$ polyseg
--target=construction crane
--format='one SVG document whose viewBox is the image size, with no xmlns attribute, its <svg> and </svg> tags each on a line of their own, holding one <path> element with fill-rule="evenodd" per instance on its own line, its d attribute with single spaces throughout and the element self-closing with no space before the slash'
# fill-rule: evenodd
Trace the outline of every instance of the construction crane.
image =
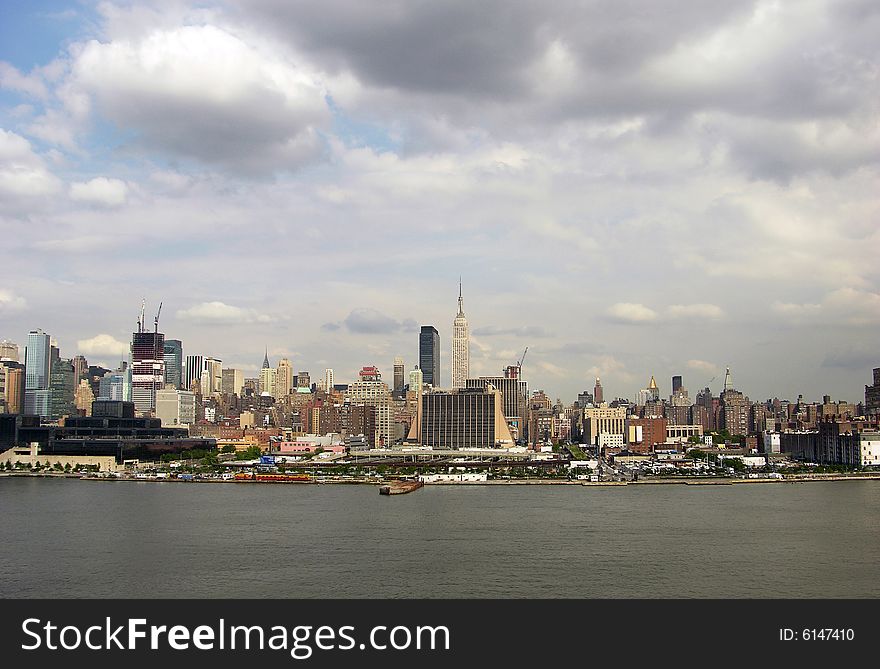
<svg viewBox="0 0 880 669">
<path fill-rule="evenodd" d="M 517 366 L 520 370 L 521 373 L 521 371 L 522 365 L 525 358 L 528 350 L 528 346 L 526 346 L 523 354 L 519 361 L 518 360 Z"/>
<path fill-rule="evenodd" d="M 162 307 L 162 303 L 160 300 L 160 302 L 156 315 L 154 319 L 154 332 L 158 333 L 158 327 L 159 319 Z"/>
</svg>

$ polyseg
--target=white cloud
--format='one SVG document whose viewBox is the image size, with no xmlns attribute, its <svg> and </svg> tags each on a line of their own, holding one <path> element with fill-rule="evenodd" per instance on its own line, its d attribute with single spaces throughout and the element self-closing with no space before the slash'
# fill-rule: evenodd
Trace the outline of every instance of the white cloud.
<svg viewBox="0 0 880 669">
<path fill-rule="evenodd" d="M 110 207 L 120 206 L 126 202 L 128 187 L 124 181 L 115 178 L 97 177 L 85 182 L 75 182 L 71 184 L 69 192 L 71 199 L 88 203 Z"/>
<path fill-rule="evenodd" d="M 323 90 L 315 78 L 277 52 L 261 47 L 259 38 L 249 39 L 243 34 L 234 34 L 214 25 L 189 25 L 155 30 L 146 35 L 125 37 L 104 43 L 93 40 L 81 46 L 73 61 L 70 88 L 94 98 L 102 114 L 123 128 L 135 132 L 148 147 L 210 163 L 256 171 L 296 167 L 316 157 L 320 149 L 316 129 L 330 123 Z"/>
<path fill-rule="evenodd" d="M 0 194 L 15 199 L 39 198 L 53 193 L 58 189 L 59 181 L 45 166 L 43 161 L 32 149 L 27 139 L 13 132 L 0 128 Z"/>
<path fill-rule="evenodd" d="M 37 74 L 25 75 L 20 72 L 14 67 L 8 63 L 0 61 L 0 88 L 5 88 L 22 92 L 37 98 L 46 98 L 48 94 L 45 84 Z"/>
<path fill-rule="evenodd" d="M 112 335 L 102 333 L 91 338 L 77 341 L 77 348 L 80 353 L 87 356 L 125 356 L 129 351 L 129 344 L 115 339 Z"/>
<path fill-rule="evenodd" d="M 771 306 L 774 311 L 794 323 L 843 323 L 856 326 L 867 325 L 880 323 L 880 293 L 848 287 L 843 287 L 827 293 L 819 303 L 804 303 L 774 302 Z"/>
<path fill-rule="evenodd" d="M 689 305 L 671 305 L 667 310 L 670 317 L 674 319 L 704 319 L 717 320 L 724 317 L 724 312 L 719 306 L 712 304 L 691 304 Z"/>
<path fill-rule="evenodd" d="M 688 368 L 708 375 L 717 376 L 721 371 L 719 367 L 713 363 L 707 361 L 696 359 L 687 360 L 687 366 Z"/>
<path fill-rule="evenodd" d="M 0 289 L 0 313 L 7 313 L 24 309 L 26 305 L 26 300 L 8 289 Z"/>
<path fill-rule="evenodd" d="M 628 372 L 624 363 L 611 355 L 601 355 L 596 358 L 596 363 L 586 371 L 589 378 L 615 379 L 618 381 L 629 381 L 633 378 L 632 374 Z M 602 384 L 607 387 L 607 382 Z"/>
<path fill-rule="evenodd" d="M 176 318 L 197 323 L 212 324 L 270 323 L 275 319 L 267 315 L 260 314 L 253 310 L 241 308 L 218 301 L 204 302 L 176 312 Z"/>
<path fill-rule="evenodd" d="M 608 313 L 614 321 L 624 323 L 648 323 L 656 321 L 659 318 L 657 312 L 639 303 L 617 303 L 608 308 Z"/>
</svg>

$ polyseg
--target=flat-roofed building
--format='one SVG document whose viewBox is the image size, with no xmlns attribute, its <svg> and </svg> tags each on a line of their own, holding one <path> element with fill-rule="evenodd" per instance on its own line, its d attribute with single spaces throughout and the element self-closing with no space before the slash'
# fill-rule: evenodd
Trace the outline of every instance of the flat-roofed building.
<svg viewBox="0 0 880 669">
<path fill-rule="evenodd" d="M 490 385 L 485 388 L 467 388 L 444 392 L 426 393 L 422 397 L 420 445 L 440 450 L 453 450 L 477 448 L 513 447 L 514 442 L 502 409 L 502 393 Z"/>
</svg>

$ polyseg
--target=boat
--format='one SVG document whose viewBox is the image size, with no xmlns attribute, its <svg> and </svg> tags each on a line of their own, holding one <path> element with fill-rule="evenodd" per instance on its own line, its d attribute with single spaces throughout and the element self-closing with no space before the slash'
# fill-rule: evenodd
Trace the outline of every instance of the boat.
<svg viewBox="0 0 880 669">
<path fill-rule="evenodd" d="M 406 494 L 424 486 L 423 481 L 394 481 L 389 484 L 383 485 L 379 487 L 379 495 L 389 495 Z"/>
</svg>

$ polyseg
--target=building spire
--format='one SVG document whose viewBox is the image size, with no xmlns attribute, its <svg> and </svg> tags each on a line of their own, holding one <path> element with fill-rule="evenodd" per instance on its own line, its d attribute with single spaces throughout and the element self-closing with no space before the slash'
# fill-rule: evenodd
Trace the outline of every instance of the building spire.
<svg viewBox="0 0 880 669">
<path fill-rule="evenodd" d="M 461 278 L 460 276 L 459 285 L 459 296 L 458 301 L 459 311 L 458 315 L 463 317 L 463 306 L 462 289 L 462 285 Z"/>
<path fill-rule="evenodd" d="M 263 370 L 264 369 L 270 368 L 270 366 L 268 358 L 268 349 L 266 346 L 266 349 L 264 359 L 262 366 Z"/>
<path fill-rule="evenodd" d="M 731 390 L 733 389 L 731 376 L 729 367 L 727 367 L 726 370 L 724 384 L 724 391 Z"/>
</svg>

